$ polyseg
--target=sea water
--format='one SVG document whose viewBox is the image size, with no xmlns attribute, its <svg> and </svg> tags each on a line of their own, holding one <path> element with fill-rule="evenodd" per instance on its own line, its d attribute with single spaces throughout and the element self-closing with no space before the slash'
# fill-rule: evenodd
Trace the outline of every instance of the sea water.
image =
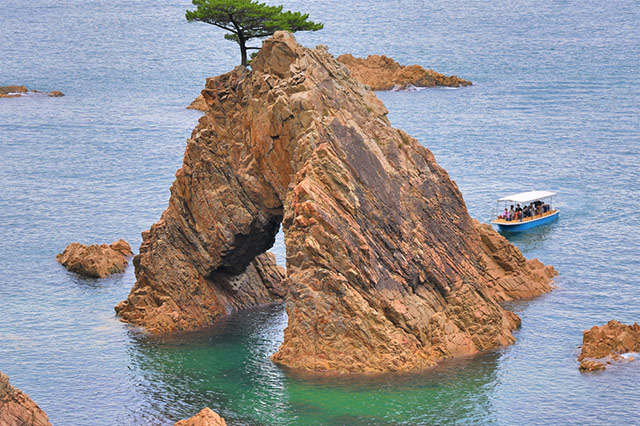
<svg viewBox="0 0 640 426">
<path fill-rule="evenodd" d="M 64 91 L 63 99 L 38 96 L 0 100 L 0 369 L 45 410 L 54 425 L 166 425 L 208 406 L 223 415 L 231 425 L 637 424 L 640 418 L 640 362 L 611 366 L 604 373 L 579 374 L 576 359 L 584 330 L 613 318 L 629 324 L 640 319 L 640 29 L 640 4 L 634 0 L 489 2 L 347 0 L 340 2 L 283 1 L 285 7 L 310 13 L 310 18 L 325 23 L 324 31 L 296 35 L 303 45 L 327 44 L 332 53 L 385 54 L 404 64 L 417 64 L 474 81 L 472 87 L 377 93 L 389 110 L 389 119 L 429 148 L 459 186 L 472 217 L 489 222 L 496 198 L 510 193 L 534 189 L 557 191 L 560 220 L 548 226 L 508 238 L 526 254 L 556 267 L 560 274 L 550 295 L 508 305 L 523 319 L 515 344 L 474 357 L 447 362 L 433 371 L 374 377 L 335 377 L 302 374 L 277 367 L 268 360 L 280 344 L 287 318 L 281 305 L 228 317 L 206 330 L 161 338 L 149 337 L 118 321 L 112 308 L 127 295 L 135 280 L 131 266 L 122 274 L 99 280 L 81 278 L 59 266 L 54 257 L 70 242 L 107 243 L 124 237 L 137 252 L 141 237 L 167 206 L 170 186 L 182 161 L 185 143 L 201 113 L 183 108 L 198 95 L 205 78 L 231 70 L 239 61 L 239 50 L 211 25 L 185 22 L 184 13 L 191 3 L 183 0 L 155 1 L 3 0 L 0 4 L 0 85 L 25 84 L 31 89 Z M 274 248 L 280 263 L 285 263 L 281 237 Z"/>
</svg>

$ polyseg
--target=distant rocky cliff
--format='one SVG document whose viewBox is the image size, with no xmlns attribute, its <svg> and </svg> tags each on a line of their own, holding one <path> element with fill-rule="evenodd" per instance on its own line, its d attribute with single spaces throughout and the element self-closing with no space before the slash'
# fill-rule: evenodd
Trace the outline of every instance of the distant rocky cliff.
<svg viewBox="0 0 640 426">
<path fill-rule="evenodd" d="M 122 317 L 158 333 L 204 325 L 232 309 L 270 300 L 285 290 L 288 321 L 283 343 L 272 360 L 295 368 L 355 372 L 409 370 L 427 367 L 446 357 L 469 354 L 514 342 L 511 331 L 519 325 L 519 317 L 499 306 L 499 301 L 539 295 L 550 290 L 550 278 L 556 271 L 535 260 L 527 262 L 520 252 L 490 227 L 470 219 L 458 188 L 421 143 L 389 125 L 384 105 L 321 46 L 314 49 L 302 48 L 289 33 L 279 32 L 265 42 L 249 70 L 242 67 L 208 80 L 203 95 L 209 107 L 188 141 L 182 168 L 177 172 L 168 209 L 145 237 L 135 262 L 137 282 L 128 299 L 117 308 Z M 259 256 L 271 247 L 280 225 L 284 231 L 287 254 L 286 278 L 279 284 L 272 260 Z"/>
</svg>

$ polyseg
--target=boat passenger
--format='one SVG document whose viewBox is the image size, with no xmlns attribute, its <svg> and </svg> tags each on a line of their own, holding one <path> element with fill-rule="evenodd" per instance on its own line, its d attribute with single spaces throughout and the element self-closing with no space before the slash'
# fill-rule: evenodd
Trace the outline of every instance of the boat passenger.
<svg viewBox="0 0 640 426">
<path fill-rule="evenodd" d="M 514 207 L 512 204 L 510 207 L 508 221 L 509 221 L 513 220 L 515 215 Z"/>
<path fill-rule="evenodd" d="M 508 220 L 509 216 L 509 213 L 507 208 L 505 206 L 504 212 L 497 217 L 500 219 Z"/>
</svg>

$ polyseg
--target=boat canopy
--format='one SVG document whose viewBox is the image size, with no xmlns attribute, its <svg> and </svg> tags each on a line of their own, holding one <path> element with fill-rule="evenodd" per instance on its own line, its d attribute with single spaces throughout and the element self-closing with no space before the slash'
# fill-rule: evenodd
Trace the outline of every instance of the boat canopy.
<svg viewBox="0 0 640 426">
<path fill-rule="evenodd" d="M 556 192 L 544 191 L 529 191 L 526 192 L 515 194 L 498 199 L 497 201 L 507 201 L 519 203 L 527 203 L 535 201 L 556 195 Z"/>
</svg>

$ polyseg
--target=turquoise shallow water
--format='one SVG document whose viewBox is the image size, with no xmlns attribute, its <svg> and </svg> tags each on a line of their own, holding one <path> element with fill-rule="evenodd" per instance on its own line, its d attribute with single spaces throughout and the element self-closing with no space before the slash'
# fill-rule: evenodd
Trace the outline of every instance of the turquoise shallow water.
<svg viewBox="0 0 640 426">
<path fill-rule="evenodd" d="M 0 3 L 0 84 L 25 84 L 32 89 L 64 91 L 64 98 L 0 99 L 0 367 L 47 412 L 54 425 L 168 425 L 209 405 L 235 425 L 637 424 L 640 417 L 640 362 L 614 367 L 602 374 L 580 375 L 576 360 L 582 330 L 614 318 L 627 323 L 640 320 L 640 85 L 640 5 L 634 1 L 529 1 L 499 4 L 482 0 L 458 3 L 405 1 L 283 2 L 286 7 L 305 10 L 326 25 L 322 32 L 297 35 L 304 45 L 328 44 L 332 53 L 387 54 L 404 63 L 417 63 L 474 81 L 473 87 L 458 90 L 438 89 L 378 94 L 389 109 L 391 122 L 424 143 L 458 184 L 473 216 L 487 222 L 495 199 L 504 194 L 535 188 L 557 190 L 562 213 L 558 222 L 537 231 L 509 237 L 529 257 L 537 257 L 559 269 L 556 291 L 537 299 L 510 305 L 524 320 L 515 345 L 418 374 L 342 378 L 302 375 L 275 367 L 268 359 L 280 344 L 287 314 L 278 306 L 233 316 L 205 331 L 160 339 L 145 337 L 116 320 L 112 307 L 126 296 L 134 281 L 133 270 L 102 280 L 85 280 L 65 271 L 54 258 L 69 242 L 99 243 L 124 238 L 137 250 L 141 232 L 157 220 L 167 204 L 170 185 L 181 163 L 185 142 L 200 113 L 183 109 L 198 93 L 206 77 L 230 70 L 237 63 L 237 48 L 213 28 L 183 21 L 188 1 L 5 1 Z M 281 239 L 273 247 L 281 263 L 285 257 Z"/>
</svg>

